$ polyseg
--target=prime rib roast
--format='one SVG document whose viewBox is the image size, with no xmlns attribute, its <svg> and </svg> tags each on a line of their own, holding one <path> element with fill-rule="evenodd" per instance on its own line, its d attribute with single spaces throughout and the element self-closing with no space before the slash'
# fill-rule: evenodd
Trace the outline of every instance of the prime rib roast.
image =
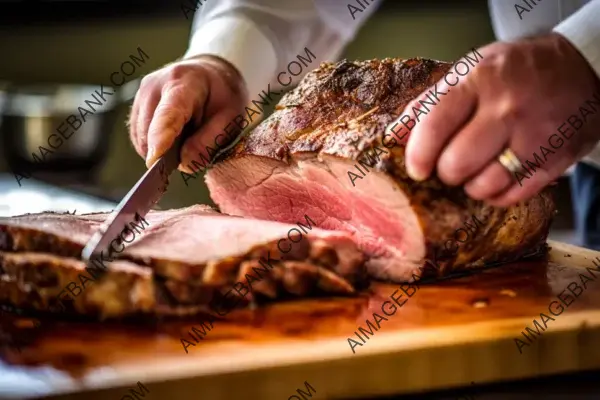
<svg viewBox="0 0 600 400">
<path fill-rule="evenodd" d="M 69 304 L 72 312 L 108 317 L 145 313 L 182 315 L 197 312 L 251 273 L 265 267 L 261 262 L 271 254 L 276 261 L 263 279 L 253 285 L 243 304 L 259 299 L 281 299 L 315 294 L 338 295 L 353 294 L 372 278 L 403 282 L 433 271 L 439 276 L 455 271 L 542 254 L 555 206 L 547 189 L 530 200 L 505 209 L 491 207 L 467 197 L 461 187 L 448 187 L 434 176 L 423 182 L 412 181 L 404 171 L 404 139 L 381 153 L 367 169 L 361 161 L 368 152 L 381 145 L 386 126 L 399 116 L 406 104 L 438 79 L 452 64 L 422 59 L 377 61 L 326 63 L 307 75 L 298 87 L 284 96 L 273 113 L 209 170 L 205 179 L 220 212 L 201 205 L 176 210 L 152 211 L 146 217 L 149 226 L 121 253 L 115 255 L 105 274 L 89 285 Z M 23 307 L 44 310 L 69 282 L 79 282 L 87 267 L 80 259 L 81 249 L 108 214 L 79 215 L 43 213 L 0 219 L 0 301 Z M 284 255 L 277 243 L 289 239 L 289 232 L 308 216 L 316 224 Z M 474 218 L 484 221 L 448 254 L 448 243 Z M 347 171 L 357 172 L 357 164 L 368 170 L 352 181 Z M 421 268 L 432 258 L 440 267 L 434 271 Z"/>
<path fill-rule="evenodd" d="M 491 207 L 467 197 L 462 187 L 448 187 L 435 177 L 423 182 L 415 182 L 407 176 L 404 164 L 404 145 L 409 136 L 395 138 L 398 144 L 391 148 L 389 136 L 383 141 L 386 126 L 398 118 L 409 101 L 443 77 L 452 64 L 425 59 L 385 59 L 353 62 L 324 63 L 306 76 L 294 90 L 286 94 L 276 107 L 276 111 L 239 143 L 227 157 L 208 171 L 205 178 L 213 200 L 223 212 L 233 215 L 286 222 L 295 221 L 301 212 L 308 212 L 321 228 L 350 232 L 363 251 L 369 256 L 368 271 L 370 276 L 397 281 L 412 280 L 426 272 L 437 273 L 435 268 L 422 268 L 424 260 L 436 260 L 441 273 L 515 259 L 542 251 L 554 212 L 554 204 L 550 194 L 546 191 L 526 202 L 504 209 Z M 474 218 L 485 222 L 485 226 L 454 251 L 455 232 Z M 458 233 L 458 241 L 464 241 L 464 233 Z"/>
</svg>

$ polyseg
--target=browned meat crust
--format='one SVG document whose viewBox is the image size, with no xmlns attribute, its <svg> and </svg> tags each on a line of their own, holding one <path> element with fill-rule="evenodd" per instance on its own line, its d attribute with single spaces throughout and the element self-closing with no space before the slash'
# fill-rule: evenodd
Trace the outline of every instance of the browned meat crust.
<svg viewBox="0 0 600 400">
<path fill-rule="evenodd" d="M 349 160 L 365 160 L 365 151 L 371 154 L 375 145 L 381 148 L 386 126 L 400 115 L 405 106 L 419 94 L 440 79 L 452 63 L 418 58 L 405 60 L 387 59 L 350 62 L 346 60 L 335 63 L 324 63 L 305 77 L 296 89 L 285 95 L 277 106 L 276 111 L 235 147 L 224 162 L 247 156 L 267 157 L 292 166 L 294 160 L 326 156 Z M 432 259 L 445 251 L 447 240 L 454 240 L 454 232 L 474 216 L 486 222 L 484 230 L 467 243 L 460 246 L 456 254 L 443 262 L 442 270 L 475 267 L 491 262 L 513 260 L 527 254 L 544 252 L 545 242 L 556 206 L 548 189 L 528 201 L 505 209 L 494 208 L 469 198 L 461 187 L 448 187 L 435 176 L 423 182 L 415 182 L 408 177 L 404 165 L 404 145 L 408 136 L 400 144 L 388 150 L 372 168 L 393 177 L 398 186 L 410 200 L 413 212 L 417 214 L 426 242 L 426 258 Z"/>
<path fill-rule="evenodd" d="M 332 155 L 347 159 L 358 160 L 362 154 L 352 143 L 353 139 L 360 138 L 359 148 L 366 149 L 374 145 L 381 145 L 382 136 L 387 125 L 398 117 L 407 103 L 443 76 L 452 63 L 421 59 L 400 60 L 389 59 L 350 62 L 346 60 L 335 63 L 322 63 L 320 67 L 306 75 L 297 88 L 285 95 L 276 107 L 276 111 L 259 126 L 235 148 L 235 153 L 263 156 L 286 162 L 290 156 L 306 152 L 314 152 Z M 396 159 L 389 157 L 375 168 L 389 173 L 396 169 L 403 172 L 403 157 Z"/>
<path fill-rule="evenodd" d="M 255 222 L 223 215 L 204 207 L 196 208 L 151 213 L 146 217 L 150 226 L 124 253 L 113 254 L 118 260 L 106 263 L 106 272 L 97 266 L 87 267 L 78 258 L 84 244 L 107 215 L 103 214 L 76 216 L 68 214 L 41 213 L 0 220 L 0 301 L 44 311 L 49 310 L 57 296 L 64 298 L 74 297 L 73 301 L 62 301 L 67 312 L 98 316 L 102 318 L 143 313 L 184 314 L 208 310 L 208 304 L 226 292 L 239 294 L 241 306 L 255 300 L 326 294 L 348 295 L 354 293 L 354 287 L 366 284 L 363 265 L 364 257 L 346 236 L 313 230 L 292 246 L 287 254 L 279 252 L 277 238 L 290 229 L 286 225 L 270 223 L 271 233 L 259 237 Z M 269 241 L 247 248 L 235 239 L 245 240 L 242 236 L 258 244 L 262 237 L 270 237 Z M 216 228 L 218 224 L 223 228 L 221 233 L 190 231 L 196 228 Z M 175 250 L 166 248 L 175 243 L 168 240 L 187 242 L 184 247 Z M 211 239 L 221 239 L 229 234 L 227 242 L 212 243 Z M 205 242 L 201 249 L 195 239 Z"/>
<path fill-rule="evenodd" d="M 0 278 L 0 302 L 8 302 L 16 306 L 30 308 L 44 311 L 69 312 L 91 315 L 109 316 L 151 312 L 156 309 L 157 301 L 151 270 L 125 261 L 116 261 L 111 263 L 102 279 L 95 280 L 85 269 L 85 264 L 80 260 L 41 253 L 12 253 L 0 252 L 0 267 L 2 271 Z M 64 288 L 73 282 L 80 288 L 71 287 L 76 297 L 71 296 Z M 59 294 L 65 309 L 56 300 Z M 69 296 L 74 300 L 69 301 Z"/>
<path fill-rule="evenodd" d="M 277 299 L 324 294 L 348 295 L 354 293 L 354 288 L 345 280 L 327 269 L 310 263 L 287 261 L 274 265 L 273 270 L 260 274 L 264 269 L 257 260 L 243 261 L 238 273 L 218 282 L 207 281 L 195 286 L 172 280 L 155 279 L 150 269 L 125 261 L 109 262 L 106 274 L 100 279 L 94 279 L 93 273 L 86 271 L 84 263 L 80 260 L 41 253 L 10 253 L 0 252 L 0 303 L 7 302 L 16 306 L 43 311 L 91 315 L 103 318 L 140 314 L 153 314 L 170 315 L 174 309 L 179 314 L 200 311 L 209 312 L 211 302 L 221 301 L 225 292 L 230 291 L 239 298 L 236 304 L 245 305 L 256 299 Z M 239 283 L 239 292 L 231 290 Z M 247 275 L 253 276 L 248 284 Z"/>
</svg>

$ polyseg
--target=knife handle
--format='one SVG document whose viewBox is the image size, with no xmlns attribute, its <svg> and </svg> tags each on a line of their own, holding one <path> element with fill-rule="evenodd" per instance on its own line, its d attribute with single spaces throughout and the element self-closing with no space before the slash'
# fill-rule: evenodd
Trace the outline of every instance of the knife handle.
<svg viewBox="0 0 600 400">
<path fill-rule="evenodd" d="M 172 145 L 163 156 L 164 162 L 164 167 L 169 173 L 177 168 L 177 167 L 181 161 L 181 150 L 185 142 L 189 137 L 193 135 L 196 129 L 192 121 L 188 121 L 184 126 L 181 133 L 177 136 Z"/>
<path fill-rule="evenodd" d="M 181 160 L 180 153 L 181 155 L 181 150 L 186 140 L 194 134 L 196 129 L 192 121 L 188 121 L 184 126 L 181 133 L 175 140 L 171 148 L 176 148 L 177 160 L 178 165 Z"/>
</svg>

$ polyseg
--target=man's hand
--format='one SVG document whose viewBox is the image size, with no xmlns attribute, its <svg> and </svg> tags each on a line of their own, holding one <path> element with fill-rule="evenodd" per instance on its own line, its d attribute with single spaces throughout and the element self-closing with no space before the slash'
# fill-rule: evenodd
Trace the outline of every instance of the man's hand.
<svg viewBox="0 0 600 400">
<path fill-rule="evenodd" d="M 450 185 L 463 185 L 469 196 L 499 207 L 505 207 L 533 196 L 549 183 L 559 177 L 569 166 L 589 152 L 600 137 L 600 109 L 586 104 L 588 100 L 597 102 L 600 97 L 600 82 L 589 64 L 567 40 L 557 33 L 509 43 L 496 42 L 477 50 L 484 58 L 452 88 L 443 79 L 437 83 L 439 91 L 448 92 L 412 130 L 406 147 L 406 164 L 409 175 L 418 180 L 427 178 L 437 166 L 438 178 Z M 555 154 L 547 154 L 547 161 L 519 183 L 496 159 L 508 146 L 524 164 L 528 160 L 534 161 L 534 153 L 541 157 L 540 145 L 549 148 Z M 566 121 L 572 114 L 581 119 L 580 105 L 593 112 L 588 115 L 580 129 L 576 130 Z M 550 140 L 559 148 L 550 148 L 549 139 L 554 133 L 564 141 L 561 147 L 556 137 Z M 418 106 L 418 100 L 424 98 L 425 93 L 406 107 L 407 111 Z M 568 140 L 560 134 L 559 130 L 565 133 Z M 456 80 L 453 76 L 450 83 Z"/>
<path fill-rule="evenodd" d="M 133 104 L 129 122 L 131 140 L 138 154 L 145 158 L 147 167 L 151 166 L 163 153 L 167 151 L 188 121 L 192 121 L 197 129 L 193 136 L 187 139 L 182 149 L 180 169 L 188 173 L 194 172 L 186 166 L 193 160 L 198 160 L 201 153 L 210 160 L 210 156 L 206 150 L 206 146 L 214 146 L 215 138 L 233 118 L 241 112 L 247 101 L 248 95 L 243 79 L 234 67 L 219 58 L 205 55 L 173 63 L 144 77 Z"/>
</svg>

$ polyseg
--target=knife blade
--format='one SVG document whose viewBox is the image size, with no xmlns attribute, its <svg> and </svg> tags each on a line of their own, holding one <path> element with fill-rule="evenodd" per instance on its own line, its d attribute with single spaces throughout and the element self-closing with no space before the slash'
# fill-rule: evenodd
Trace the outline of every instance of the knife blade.
<svg viewBox="0 0 600 400">
<path fill-rule="evenodd" d="M 133 222 L 138 221 L 138 216 L 143 218 L 165 193 L 169 183 L 169 175 L 179 166 L 181 148 L 186 139 L 195 131 L 192 124 L 188 122 L 169 150 L 154 163 L 128 192 L 98 231 L 91 237 L 82 251 L 82 259 L 89 262 L 93 256 L 98 255 L 109 248 L 110 243 L 119 237 L 122 232 Z"/>
</svg>

